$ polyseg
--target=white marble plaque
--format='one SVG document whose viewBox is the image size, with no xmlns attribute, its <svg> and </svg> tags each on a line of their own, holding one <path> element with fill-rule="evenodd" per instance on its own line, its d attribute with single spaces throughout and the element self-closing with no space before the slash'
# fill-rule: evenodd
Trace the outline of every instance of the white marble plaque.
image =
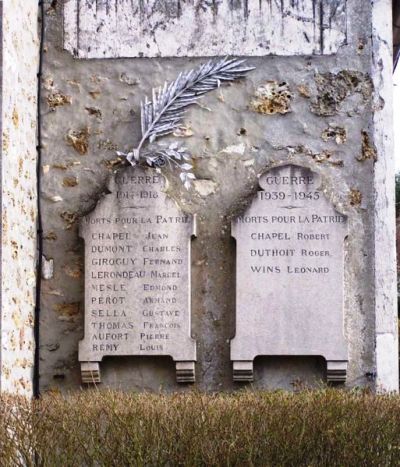
<svg viewBox="0 0 400 467">
<path fill-rule="evenodd" d="M 178 382 L 194 382 L 194 363 L 196 359 L 196 346 L 191 334 L 190 277 L 190 239 L 195 233 L 195 219 L 181 211 L 173 200 L 164 193 L 165 178 L 151 169 L 128 168 L 113 178 L 110 188 L 111 193 L 104 197 L 93 212 L 81 221 L 81 234 L 85 243 L 85 334 L 79 348 L 79 359 L 82 363 L 82 378 L 84 382 L 100 381 L 99 363 L 104 356 L 171 356 L 176 363 Z"/>
<path fill-rule="evenodd" d="M 327 360 L 327 381 L 342 382 L 346 377 L 348 354 L 344 332 L 343 285 L 344 267 L 344 241 L 347 230 L 347 218 L 335 210 L 322 191 L 320 177 L 308 169 L 290 164 L 264 173 L 259 180 L 260 190 L 246 211 L 232 222 L 232 234 L 237 243 L 236 288 L 236 334 L 231 343 L 231 359 L 233 363 L 234 381 L 253 381 L 253 359 L 258 356 L 322 356 Z"/>
<path fill-rule="evenodd" d="M 79 58 L 156 57 L 173 57 L 243 55 L 247 56 L 333 54 L 346 42 L 346 0 L 158 0 L 134 1 L 130 0 L 64 0 L 64 48 Z"/>
</svg>

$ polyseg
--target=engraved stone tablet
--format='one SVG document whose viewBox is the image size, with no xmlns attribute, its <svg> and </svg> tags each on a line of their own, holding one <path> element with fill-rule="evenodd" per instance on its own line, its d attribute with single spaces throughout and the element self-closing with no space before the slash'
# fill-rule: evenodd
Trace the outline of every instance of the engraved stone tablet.
<svg viewBox="0 0 400 467">
<path fill-rule="evenodd" d="M 79 359 L 82 363 L 82 378 L 84 382 L 100 382 L 99 363 L 104 356 L 171 356 L 176 363 L 177 382 L 194 382 L 195 342 L 191 337 L 190 288 L 190 237 L 195 234 L 195 219 L 181 211 L 173 200 L 163 192 L 165 178 L 151 169 L 130 168 L 114 177 L 109 188 L 111 192 L 100 201 L 94 211 L 83 219 L 81 225 L 81 234 L 85 242 L 85 334 L 79 348 Z"/>
<path fill-rule="evenodd" d="M 271 54 L 289 55 L 334 54 L 346 41 L 346 0 L 245 0 L 241 1 L 223 0 L 150 0 L 142 1 L 120 0 L 64 0 L 64 48 L 77 57 L 82 58 L 218 56 L 231 55 L 262 56 Z"/>
<path fill-rule="evenodd" d="M 344 243 L 347 227 L 347 218 L 335 210 L 321 190 L 319 176 L 308 169 L 292 165 L 288 165 L 268 171 L 261 176 L 259 182 L 261 189 L 246 211 L 232 222 L 232 231 L 237 243 L 236 308 L 236 334 L 231 343 L 231 358 L 233 362 L 234 381 L 253 381 L 253 359 L 258 355 L 275 356 L 323 356 L 327 362 L 327 381 L 345 382 L 348 356 L 346 341 L 344 337 L 343 289 L 344 259 Z"/>
</svg>

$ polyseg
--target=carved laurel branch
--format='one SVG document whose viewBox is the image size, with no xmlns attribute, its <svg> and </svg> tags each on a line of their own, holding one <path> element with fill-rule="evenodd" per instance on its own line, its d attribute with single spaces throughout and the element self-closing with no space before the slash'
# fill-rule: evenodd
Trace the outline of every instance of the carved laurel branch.
<svg viewBox="0 0 400 467">
<path fill-rule="evenodd" d="M 193 166 L 191 163 L 192 157 L 185 148 L 175 143 L 166 148 L 158 147 L 146 152 L 142 152 L 142 148 L 147 144 L 151 144 L 158 138 L 171 134 L 180 127 L 187 108 L 195 103 L 205 94 L 220 87 L 223 82 L 231 82 L 244 77 L 246 73 L 254 69 L 254 67 L 246 67 L 243 60 L 227 58 L 211 60 L 194 69 L 185 72 L 181 72 L 175 80 L 169 83 L 165 82 L 164 86 L 157 89 L 153 88 L 151 101 L 146 95 L 141 104 L 141 139 L 137 147 L 128 153 L 116 152 L 120 156 L 125 156 L 128 162 L 133 166 L 143 162 L 152 167 L 162 167 L 168 164 L 180 170 L 180 177 L 184 185 L 188 189 L 195 177 L 192 171 Z"/>
</svg>

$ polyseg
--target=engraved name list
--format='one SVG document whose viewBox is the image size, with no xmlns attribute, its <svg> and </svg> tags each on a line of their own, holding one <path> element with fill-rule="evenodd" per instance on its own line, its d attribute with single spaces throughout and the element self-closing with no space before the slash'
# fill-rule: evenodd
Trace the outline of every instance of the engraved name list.
<svg viewBox="0 0 400 467">
<path fill-rule="evenodd" d="M 99 204 L 93 213 L 83 219 L 80 233 L 85 241 L 85 337 L 80 346 L 80 362 L 101 362 L 103 356 L 128 355 L 170 355 L 177 363 L 177 377 L 180 382 L 194 381 L 195 344 L 190 335 L 190 240 L 195 231 L 193 218 L 181 212 L 173 200 L 164 193 L 164 178 L 154 171 L 131 168 L 115 177 L 111 191 Z M 82 370 L 83 377 L 93 378 L 93 374 L 84 371 L 87 365 Z"/>
<path fill-rule="evenodd" d="M 344 240 L 347 229 L 347 218 L 334 209 L 321 190 L 319 177 L 306 168 L 290 165 L 272 170 L 262 175 L 259 182 L 262 190 L 258 192 L 250 207 L 232 223 L 232 230 L 237 242 L 237 290 L 236 335 L 231 344 L 231 357 L 234 363 L 234 379 L 238 381 L 253 381 L 253 359 L 259 355 L 308 356 L 306 355 L 324 356 L 328 363 L 328 380 L 342 381 L 346 376 L 347 352 L 343 332 L 343 270 Z"/>
</svg>

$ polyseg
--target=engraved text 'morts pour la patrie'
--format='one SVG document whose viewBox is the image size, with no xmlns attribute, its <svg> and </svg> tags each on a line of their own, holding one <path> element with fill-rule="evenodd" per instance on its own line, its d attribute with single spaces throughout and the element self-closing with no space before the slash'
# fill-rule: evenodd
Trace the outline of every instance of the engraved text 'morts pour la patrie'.
<svg viewBox="0 0 400 467">
<path fill-rule="evenodd" d="M 346 341 L 344 337 L 344 318 L 343 307 L 344 241 L 347 230 L 347 218 L 336 211 L 321 190 L 319 176 L 308 169 L 290 164 L 266 172 L 259 179 L 261 189 L 245 213 L 232 221 L 232 231 L 237 243 L 236 306 L 236 334 L 231 343 L 231 359 L 233 363 L 234 381 L 253 381 L 253 359 L 257 356 L 323 356 L 327 362 L 327 380 L 333 382 L 344 382 L 346 378 L 348 354 Z"/>
<path fill-rule="evenodd" d="M 100 362 L 104 356 L 171 356 L 176 364 L 177 382 L 193 382 L 195 377 L 196 343 L 191 337 L 190 280 L 190 239 L 195 233 L 195 218 L 182 212 L 171 198 L 164 193 L 165 178 L 154 170 L 130 167 L 113 178 L 110 191 L 98 204 L 95 210 L 81 221 L 81 234 L 85 243 L 85 333 L 79 347 L 79 357 L 83 383 L 100 382 Z"/>
</svg>

